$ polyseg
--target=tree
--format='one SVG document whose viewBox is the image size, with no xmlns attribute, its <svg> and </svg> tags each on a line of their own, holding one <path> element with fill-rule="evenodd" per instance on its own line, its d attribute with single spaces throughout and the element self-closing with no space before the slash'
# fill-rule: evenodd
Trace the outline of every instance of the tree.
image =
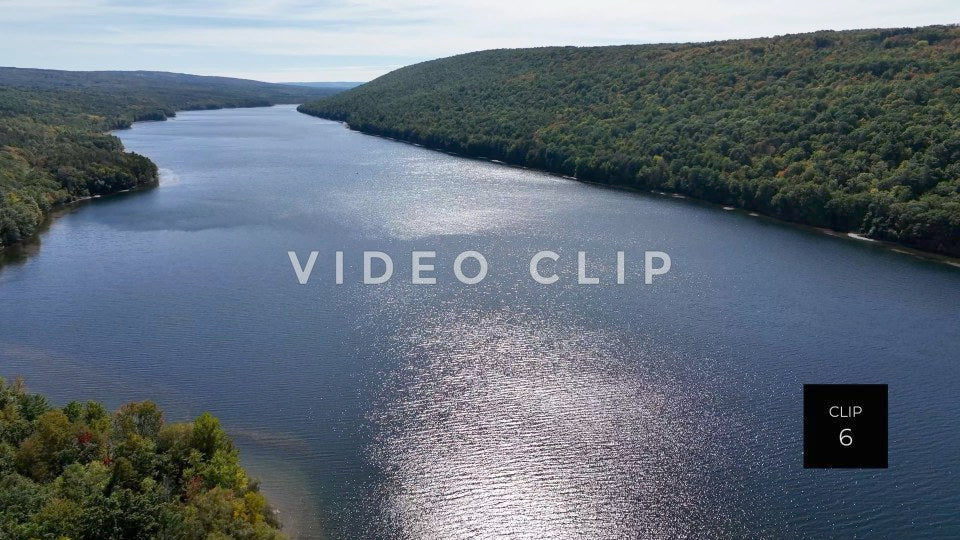
<svg viewBox="0 0 960 540">
<path fill-rule="evenodd" d="M 211 538 L 280 539 L 279 525 L 256 483 L 250 481 L 240 465 L 238 451 L 215 417 L 206 412 L 191 423 L 165 424 L 162 411 L 153 402 L 127 403 L 110 416 L 98 402 L 72 402 L 62 409 L 52 408 L 47 401 L 27 393 L 21 381 L 11 386 L 0 380 L 0 431 L 5 437 L 0 443 L 0 538 L 23 539 L 68 537 L 74 540 L 161 538 L 207 540 Z M 23 407 L 43 412 L 29 423 L 22 414 Z"/>
</svg>

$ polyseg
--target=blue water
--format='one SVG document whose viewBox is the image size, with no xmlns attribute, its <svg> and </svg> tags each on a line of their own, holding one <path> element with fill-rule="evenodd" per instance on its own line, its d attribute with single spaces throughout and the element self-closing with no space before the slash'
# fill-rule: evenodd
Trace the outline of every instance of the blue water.
<svg viewBox="0 0 960 540">
<path fill-rule="evenodd" d="M 25 375 L 29 387 L 60 401 L 97 398 L 113 406 L 129 400 L 155 399 L 175 421 L 209 410 L 223 420 L 292 534 L 299 537 L 524 538 L 708 536 L 867 537 L 960 536 L 960 269 L 860 242 L 836 238 L 689 201 L 606 189 L 527 170 L 460 158 L 350 131 L 339 124 L 298 114 L 292 107 L 182 113 L 168 122 L 142 123 L 118 134 L 129 149 L 151 157 L 163 171 L 159 188 L 95 201 L 54 221 L 35 254 L 0 268 L 0 376 Z M 802 468 L 802 387 L 804 383 L 889 383 L 889 470 L 819 470 Z M 464 286 L 453 277 L 452 261 L 465 250 L 478 250 L 489 260 L 489 276 L 478 285 Z M 386 251 L 395 262 L 395 277 L 382 286 L 360 284 L 362 251 Z M 545 248 L 560 253 L 558 284 L 538 285 L 527 274 L 530 256 Z M 435 250 L 437 286 L 410 284 L 412 250 Z M 642 274 L 644 250 L 669 252 L 673 269 L 645 286 Z M 287 254 L 321 252 L 309 284 L 299 285 Z M 587 270 L 601 285 L 577 285 L 576 252 L 587 251 Z M 345 252 L 345 284 L 334 283 L 334 252 Z M 626 284 L 615 285 L 616 251 L 626 253 Z"/>
</svg>

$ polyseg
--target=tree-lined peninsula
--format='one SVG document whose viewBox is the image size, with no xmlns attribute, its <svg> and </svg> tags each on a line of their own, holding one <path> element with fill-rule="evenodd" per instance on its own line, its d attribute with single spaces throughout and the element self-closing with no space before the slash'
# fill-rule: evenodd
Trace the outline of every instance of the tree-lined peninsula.
<svg viewBox="0 0 960 540">
<path fill-rule="evenodd" d="M 617 186 L 679 193 L 716 203 L 747 209 L 795 222 L 853 232 L 938 253 L 960 256 L 960 28 L 954 26 L 819 32 L 767 38 L 703 43 L 591 47 L 559 47 L 482 51 L 407 66 L 354 89 L 301 106 L 303 113 L 347 122 L 351 128 L 474 157 L 485 157 Z"/>
<path fill-rule="evenodd" d="M 238 452 L 216 418 L 206 413 L 187 423 L 166 423 L 162 411 L 152 402 L 128 403 L 111 414 L 98 402 L 72 402 L 61 408 L 53 407 L 42 395 L 27 393 L 21 380 L 9 385 L 0 378 L 0 538 L 18 540 L 46 538 L 85 540 L 148 538 L 210 540 L 214 539 L 283 540 L 278 521 L 257 486 L 240 466 Z"/>
<path fill-rule="evenodd" d="M 182 110 L 266 106 L 276 103 L 299 103 L 335 92 L 339 88 L 308 88 L 221 77 L 209 77 L 159 72 L 77 72 L 34 69 L 0 68 L 0 248 L 30 239 L 53 207 L 88 197 L 109 194 L 154 183 L 157 179 L 157 168 L 147 157 L 124 151 L 121 142 L 107 131 L 128 127 L 138 120 L 163 120 Z"/>
</svg>

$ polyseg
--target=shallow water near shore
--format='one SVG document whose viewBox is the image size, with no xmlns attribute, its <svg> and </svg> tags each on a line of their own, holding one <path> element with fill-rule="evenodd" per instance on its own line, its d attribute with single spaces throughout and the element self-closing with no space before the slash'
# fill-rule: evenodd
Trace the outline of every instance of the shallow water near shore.
<svg viewBox="0 0 960 540">
<path fill-rule="evenodd" d="M 128 148 L 154 159 L 163 173 L 157 189 L 93 201 L 54 221 L 33 254 L 0 270 L 0 376 L 25 375 L 29 387 L 60 402 L 98 398 L 113 407 L 130 400 L 155 399 L 175 421 L 209 411 L 220 417 L 241 448 L 243 457 L 296 537 L 516 537 L 521 538 L 709 536 L 903 536 L 959 534 L 960 410 L 960 269 L 888 250 L 674 198 L 627 193 L 364 135 L 283 107 L 185 112 L 167 122 L 143 123 L 118 133 Z M 809 470 L 802 467 L 802 384 L 835 382 L 890 384 L 890 468 L 886 470 Z M 466 249 L 482 252 L 489 262 L 489 276 L 477 286 L 464 286 L 453 277 L 452 260 Z M 393 279 L 381 286 L 360 285 L 363 250 L 387 251 L 397 265 Z M 531 255 L 546 248 L 560 253 L 558 284 L 538 285 L 527 274 Z M 411 284 L 409 256 L 412 250 L 436 250 L 436 286 Z M 644 286 L 641 270 L 644 250 L 666 251 L 673 261 L 671 272 Z M 309 284 L 299 285 L 286 251 L 321 252 Z M 576 251 L 588 252 L 588 273 L 601 278 L 601 285 L 577 286 Z M 626 284 L 614 285 L 617 250 L 627 254 Z M 345 252 L 345 284 L 334 284 L 334 252 Z"/>
</svg>

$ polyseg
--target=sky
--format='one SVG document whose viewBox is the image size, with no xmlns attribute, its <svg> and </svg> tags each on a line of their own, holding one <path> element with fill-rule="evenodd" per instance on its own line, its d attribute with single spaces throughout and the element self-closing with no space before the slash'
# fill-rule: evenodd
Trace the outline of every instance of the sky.
<svg viewBox="0 0 960 540">
<path fill-rule="evenodd" d="M 153 70 L 240 77 L 276 82 L 311 81 L 367 81 L 406 64 L 483 49 L 560 45 L 597 45 L 702 41 L 769 36 L 818 30 L 913 26 L 960 23 L 960 0 L 741 0 L 724 2 L 704 0 L 597 0 L 585 1 L 551 0 L 470 1 L 464 0 L 399 0 L 384 2 L 341 0 L 272 0 L 253 2 L 222 0 L 167 1 L 147 0 L 0 0 L 0 65 L 78 70 Z"/>
</svg>

